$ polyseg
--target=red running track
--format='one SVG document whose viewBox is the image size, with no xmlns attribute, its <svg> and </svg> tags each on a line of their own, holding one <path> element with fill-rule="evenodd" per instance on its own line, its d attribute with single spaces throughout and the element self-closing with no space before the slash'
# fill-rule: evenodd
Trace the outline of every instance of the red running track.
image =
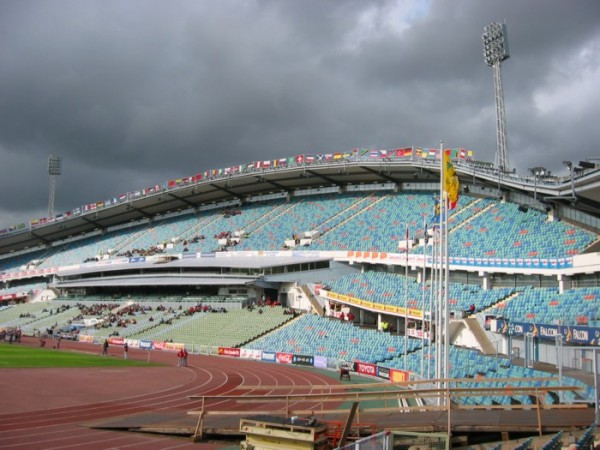
<svg viewBox="0 0 600 450">
<path fill-rule="evenodd" d="M 319 371 L 301 369 L 291 366 L 219 357 L 190 355 L 188 367 L 176 367 L 176 354 L 169 352 L 129 349 L 129 358 L 145 361 L 150 357 L 152 361 L 167 364 L 157 367 L 39 369 L 0 369 L 0 448 L 17 450 L 58 449 L 194 449 L 207 450 L 229 448 L 236 443 L 209 442 L 192 443 L 190 438 L 97 429 L 89 426 L 103 420 L 124 418 L 134 424 L 137 417 L 159 416 L 165 418 L 172 416 L 180 417 L 200 405 L 187 399 L 191 395 L 218 395 L 267 394 L 267 390 L 253 391 L 241 391 L 237 386 L 315 385 L 340 384 L 335 378 Z M 66 341 L 62 341 L 60 351 L 78 351 L 100 353 L 99 345 Z M 109 349 L 109 357 L 123 357 L 122 349 L 114 347 Z M 24 338 L 22 344 L 12 344 L 38 346 L 38 339 Z M 224 401 L 211 404 L 220 409 L 227 409 L 232 406 Z M 277 394 L 286 393 L 278 390 Z"/>
</svg>

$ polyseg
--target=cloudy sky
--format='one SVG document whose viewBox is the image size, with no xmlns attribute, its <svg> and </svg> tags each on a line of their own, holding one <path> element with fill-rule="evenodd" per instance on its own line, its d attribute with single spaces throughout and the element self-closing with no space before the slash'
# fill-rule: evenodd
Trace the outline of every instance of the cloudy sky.
<svg viewBox="0 0 600 450">
<path fill-rule="evenodd" d="M 64 212 L 81 205 L 214 168 L 299 154 L 344 151 L 357 147 L 382 149 L 409 146 L 438 146 L 441 139 L 447 146 L 473 149 L 478 160 L 493 161 L 496 147 L 493 71 L 482 61 L 482 28 L 495 20 L 507 22 L 511 58 L 502 64 L 510 165 L 523 174 L 528 167 L 542 165 L 561 175 L 563 159 L 580 160 L 600 155 L 596 147 L 600 135 L 600 1 L 594 0 L 292 0 L 0 0 L 0 190 L 0 228 L 47 215 L 49 179 L 47 172 L 48 155 L 55 153 L 63 158 L 62 174 L 57 181 L 55 212 Z"/>
</svg>

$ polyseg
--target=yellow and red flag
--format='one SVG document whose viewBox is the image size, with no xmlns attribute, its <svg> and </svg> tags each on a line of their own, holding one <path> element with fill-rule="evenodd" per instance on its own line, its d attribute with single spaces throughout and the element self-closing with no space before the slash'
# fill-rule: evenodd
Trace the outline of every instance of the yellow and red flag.
<svg viewBox="0 0 600 450">
<path fill-rule="evenodd" d="M 459 190 L 460 186 L 458 177 L 452 164 L 451 157 L 451 150 L 444 150 L 442 167 L 443 173 L 442 177 L 443 181 L 443 188 L 447 201 L 447 205 L 448 209 L 455 209 L 459 198 Z"/>
</svg>

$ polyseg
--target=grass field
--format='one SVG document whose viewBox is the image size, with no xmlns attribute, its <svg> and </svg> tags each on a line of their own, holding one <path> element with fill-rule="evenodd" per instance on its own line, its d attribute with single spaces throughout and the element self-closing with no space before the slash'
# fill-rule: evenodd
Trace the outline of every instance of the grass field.
<svg viewBox="0 0 600 450">
<path fill-rule="evenodd" d="M 129 360 L 112 357 L 104 357 L 100 355 L 88 354 L 69 351 L 55 350 L 51 348 L 43 348 L 29 347 L 16 344 L 10 344 L 0 343 L 0 369 L 5 368 L 38 368 L 81 367 L 102 367 L 145 366 L 159 366 L 160 364 Z"/>
</svg>

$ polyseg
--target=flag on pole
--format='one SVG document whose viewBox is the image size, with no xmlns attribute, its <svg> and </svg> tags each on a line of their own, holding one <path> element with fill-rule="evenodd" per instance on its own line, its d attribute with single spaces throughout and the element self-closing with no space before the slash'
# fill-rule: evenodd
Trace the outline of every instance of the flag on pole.
<svg viewBox="0 0 600 450">
<path fill-rule="evenodd" d="M 442 168 L 443 172 L 442 178 L 443 180 L 443 188 L 447 201 L 448 209 L 455 209 L 459 198 L 459 180 L 451 161 L 451 152 L 447 150 L 444 151 Z"/>
</svg>

